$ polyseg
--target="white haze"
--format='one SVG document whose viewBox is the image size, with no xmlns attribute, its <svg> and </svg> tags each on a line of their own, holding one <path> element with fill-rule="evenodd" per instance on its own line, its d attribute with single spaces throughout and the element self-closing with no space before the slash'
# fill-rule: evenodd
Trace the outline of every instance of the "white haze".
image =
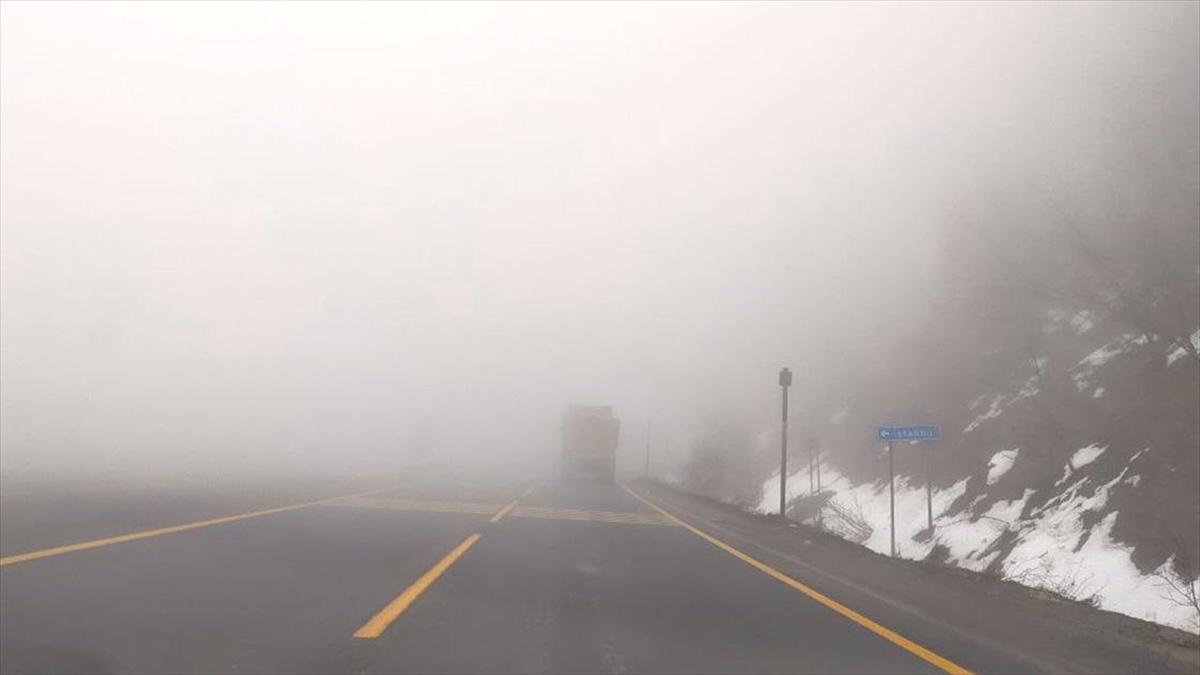
<svg viewBox="0 0 1200 675">
<path fill-rule="evenodd" d="M 625 448 L 639 448 L 647 416 L 682 449 L 690 426 L 717 407 L 774 409 L 776 369 L 827 370 L 848 345 L 881 341 L 905 314 L 921 316 L 947 205 L 995 174 L 1083 193 L 1112 188 L 1101 173 L 1109 144 L 1128 135 L 1129 109 L 1196 95 L 1145 69 L 1197 22 L 1197 4 L 755 4 L 5 3 L 0 44 L 0 310 L 0 442 L 5 475 L 332 470 L 392 466 L 410 450 L 415 430 L 430 424 L 442 459 L 503 461 L 548 458 L 554 451 L 557 417 L 567 402 L 612 403 L 625 423 Z"/>
</svg>

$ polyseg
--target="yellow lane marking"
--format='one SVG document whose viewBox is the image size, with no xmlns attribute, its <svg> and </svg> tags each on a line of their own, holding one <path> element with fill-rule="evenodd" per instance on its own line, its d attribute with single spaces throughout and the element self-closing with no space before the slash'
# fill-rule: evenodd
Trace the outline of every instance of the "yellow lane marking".
<svg viewBox="0 0 1200 675">
<path fill-rule="evenodd" d="M 837 613 L 948 673 L 970 675 L 970 671 L 939 655 L 921 646 L 845 606 L 776 569 L 750 556 L 674 516 L 627 486 L 623 486 L 626 491 L 664 516 L 724 551 L 764 573 L 787 585 Z"/>
<path fill-rule="evenodd" d="M 626 524 L 653 525 L 676 526 L 675 522 L 660 515 L 630 512 L 593 511 L 542 507 L 521 507 L 514 509 L 512 517 L 566 520 L 619 523 Z"/>
<path fill-rule="evenodd" d="M 477 514 L 482 515 L 492 514 L 489 522 L 494 523 L 510 516 L 514 517 L 619 523 L 631 524 L 675 526 L 675 522 L 654 513 L 595 511 L 551 507 L 517 506 L 518 502 L 528 496 L 535 488 L 530 487 L 514 500 L 503 507 L 495 504 L 459 502 L 429 501 L 382 497 L 354 497 L 326 501 L 321 504 L 327 506 L 410 511 Z"/>
<path fill-rule="evenodd" d="M 72 544 L 0 558 L 0 567 L 8 565 L 100 547 L 185 531 L 207 527 L 299 509 L 323 503 L 329 500 L 317 500 L 307 502 L 223 517 L 122 535 Z M 382 490 L 379 490 L 346 497 L 354 497 L 376 493 Z"/>
<path fill-rule="evenodd" d="M 378 638 L 406 609 L 480 538 L 480 533 L 473 533 L 464 540 L 403 592 L 368 621 L 353 634 L 353 638 L 366 639 Z"/>
<path fill-rule="evenodd" d="M 411 511 L 454 513 L 463 513 L 485 515 L 493 514 L 501 506 L 497 504 L 414 500 L 401 498 L 373 497 L 365 498 L 350 498 L 327 501 L 321 505 L 325 506 L 348 507 L 375 509 L 383 509 Z"/>
<path fill-rule="evenodd" d="M 594 511 L 548 507 L 518 507 L 517 503 L 524 495 L 502 507 L 495 504 L 476 503 L 430 502 L 414 500 L 382 498 L 350 499 L 322 502 L 323 506 L 410 511 L 477 514 L 482 515 L 492 514 L 489 522 L 497 522 L 507 516 L 529 518 L 554 519 L 676 526 L 674 522 L 655 514 L 627 512 Z"/>
<path fill-rule="evenodd" d="M 480 539 L 480 533 L 473 533 L 466 538 L 411 585 L 357 630 L 352 634 L 355 639 L 374 639 L 379 637 L 388 627 L 448 569 Z M 489 522 L 497 522 L 516 506 L 517 502 L 532 491 L 531 487 L 522 494 L 493 515 Z"/>
<path fill-rule="evenodd" d="M 490 518 L 489 522 L 494 523 L 502 519 L 511 511 L 516 507 L 518 502 L 529 495 L 535 489 L 535 485 L 531 485 L 520 494 L 519 496 Z"/>
<path fill-rule="evenodd" d="M 516 507 L 519 497 L 518 497 L 504 507 L 490 518 L 489 522 L 494 523 L 500 520 Z"/>
</svg>

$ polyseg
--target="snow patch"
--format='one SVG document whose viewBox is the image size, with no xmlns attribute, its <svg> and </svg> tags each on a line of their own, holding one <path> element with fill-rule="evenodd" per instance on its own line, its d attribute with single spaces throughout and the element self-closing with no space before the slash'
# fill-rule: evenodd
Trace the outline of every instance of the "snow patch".
<svg viewBox="0 0 1200 675">
<path fill-rule="evenodd" d="M 1181 346 L 1176 346 L 1167 354 L 1167 363 L 1169 367 L 1171 365 L 1177 360 L 1187 355 L 1187 351 Z M 1200 330 L 1198 330 L 1190 336 L 1190 341 L 1194 348 L 1200 351 Z"/>
<path fill-rule="evenodd" d="M 1095 399 L 1100 398 L 1104 395 L 1105 391 L 1105 387 L 1098 387 L 1093 391 L 1092 398 Z"/>
<path fill-rule="evenodd" d="M 1019 449 L 1012 449 L 995 453 L 989 461 L 988 466 L 987 485 L 993 485 L 1011 469 L 1019 453 Z"/>
<path fill-rule="evenodd" d="M 1035 362 L 1038 368 L 1039 372 L 1027 379 L 1019 392 L 1006 400 L 1004 394 L 998 394 L 994 397 L 989 405 L 988 410 L 979 415 L 969 424 L 964 428 L 963 433 L 970 433 L 985 421 L 999 416 L 1005 409 L 1021 400 L 1035 396 L 1040 392 L 1037 384 L 1040 374 L 1046 363 L 1046 359 L 1037 359 Z M 968 404 L 968 411 L 977 408 L 983 397 L 980 397 Z"/>
<path fill-rule="evenodd" d="M 1055 483 L 1055 487 L 1061 486 L 1070 476 L 1072 472 L 1069 464 L 1064 465 L 1063 474 Z"/>
<path fill-rule="evenodd" d="M 993 399 L 987 411 L 977 417 L 963 429 L 963 433 L 969 433 L 975 430 L 981 424 L 985 421 L 999 416 L 1003 410 L 1003 395 L 996 395 Z"/>
<path fill-rule="evenodd" d="M 978 572 L 998 563 L 1003 543 L 1014 548 L 998 565 L 1002 576 L 1026 585 L 1045 588 L 1078 599 L 1092 601 L 1101 608 L 1196 632 L 1189 608 L 1177 606 L 1163 596 L 1162 580 L 1152 574 L 1141 575 L 1131 558 L 1132 548 L 1114 541 L 1111 534 L 1118 512 L 1108 512 L 1091 528 L 1084 526 L 1108 504 L 1111 490 L 1120 483 L 1135 487 L 1141 479 L 1126 467 L 1114 479 L 1098 485 L 1090 478 L 1084 476 L 1026 515 L 1026 507 L 1037 491 L 1028 488 L 1018 499 L 995 501 L 982 514 L 976 509 L 987 497 L 979 494 L 966 508 L 950 513 L 949 509 L 966 491 L 968 478 L 933 492 L 934 534 L 926 538 L 925 482 L 898 475 L 895 485 L 897 555 L 904 558 L 922 559 L 940 545 L 949 563 Z M 821 470 L 825 491 L 833 493 L 824 509 L 806 520 L 831 532 L 886 555 L 890 552 L 889 501 L 887 480 L 856 484 L 828 465 Z M 774 512 L 778 503 L 778 475 L 765 482 L 759 512 Z M 989 463 L 989 478 L 1011 468 L 1019 449 L 997 452 Z M 808 495 L 807 466 L 789 476 L 789 497 Z M 1092 445 L 1075 452 L 1071 460 L 1079 467 L 1095 461 L 1107 448 Z M 1058 483 L 1065 483 L 1070 471 Z"/>
<path fill-rule="evenodd" d="M 1012 398 L 1008 401 L 1007 406 L 1010 406 L 1020 400 L 1034 396 L 1040 392 L 1036 385 L 1047 360 L 1038 358 L 1036 362 L 1040 373 L 1034 375 L 1027 379 L 1022 388 L 1017 395 Z"/>
<path fill-rule="evenodd" d="M 1116 357 L 1130 351 L 1136 347 L 1148 344 L 1150 340 L 1149 336 L 1145 334 L 1139 335 L 1125 334 L 1107 343 L 1080 360 L 1072 369 L 1072 378 L 1075 383 L 1077 390 L 1081 392 L 1091 387 L 1091 378 L 1097 369 L 1106 364 Z"/>
<path fill-rule="evenodd" d="M 1013 500 L 1001 501 L 994 503 L 984 515 L 984 517 L 1005 523 L 1007 527 L 1015 526 L 1029 499 L 1036 491 L 1032 489 L 1026 489 L 1021 497 Z"/>
<path fill-rule="evenodd" d="M 1076 470 L 1091 463 L 1104 453 L 1108 446 L 1100 446 L 1093 444 L 1076 451 L 1072 456 L 1070 461 L 1072 465 Z"/>
<path fill-rule="evenodd" d="M 1092 329 L 1094 324 L 1090 312 L 1086 310 L 1082 310 L 1070 319 L 1070 325 L 1075 329 L 1077 334 L 1082 334 L 1086 333 Z"/>
</svg>

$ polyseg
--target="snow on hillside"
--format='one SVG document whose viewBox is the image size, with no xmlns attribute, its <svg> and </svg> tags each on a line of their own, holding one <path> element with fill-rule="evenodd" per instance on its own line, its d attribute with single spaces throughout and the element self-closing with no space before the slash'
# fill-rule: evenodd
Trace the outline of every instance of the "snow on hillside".
<svg viewBox="0 0 1200 675">
<path fill-rule="evenodd" d="M 1135 486 L 1139 477 L 1131 472 L 1142 451 L 1113 479 L 1095 486 L 1087 476 L 1076 480 L 1042 506 L 1022 515 L 1035 490 L 1027 489 L 1019 499 L 992 503 L 985 511 L 977 508 L 984 495 L 975 498 L 966 508 L 953 512 L 947 511 L 967 489 L 968 478 L 932 492 L 935 536 L 921 536 L 927 527 L 925 484 L 900 475 L 895 482 L 897 556 L 910 559 L 925 559 L 939 549 L 945 563 L 980 572 L 996 564 L 1003 577 L 1033 587 L 1044 588 L 1116 612 L 1194 632 L 1198 630 L 1194 610 L 1174 603 L 1165 596 L 1163 582 L 1153 574 L 1141 574 L 1131 559 L 1132 549 L 1113 540 L 1110 534 L 1118 512 L 1113 510 L 1089 528 L 1086 514 L 1098 512 L 1108 500 L 1111 489 L 1122 481 Z M 801 519 L 887 556 L 890 550 L 889 499 L 887 480 L 855 484 L 830 466 L 821 468 L 822 495 L 831 497 L 818 511 Z M 764 482 L 758 512 L 777 513 L 779 481 L 777 474 Z M 809 495 L 808 467 L 788 475 L 789 500 L 800 500 Z M 1019 450 L 998 451 L 989 465 L 989 475 L 997 478 L 1010 468 Z M 1105 449 L 1089 446 L 1079 449 L 1071 459 L 1077 469 L 1099 457 Z M 1165 572 L 1169 561 L 1157 571 Z"/>
<path fill-rule="evenodd" d="M 988 466 L 987 485 L 993 485 L 1011 469 L 1019 454 L 1019 449 L 1011 449 L 1013 450 L 1001 451 L 996 453 L 989 462 Z"/>
<path fill-rule="evenodd" d="M 1167 359 L 1168 366 L 1172 365 L 1179 359 L 1187 355 L 1187 353 L 1183 346 L 1172 346 L 1171 350 L 1168 354 Z M 1191 335 L 1190 339 L 1191 343 L 1196 349 L 1200 350 L 1200 330 L 1198 330 Z"/>
<path fill-rule="evenodd" d="M 810 392 L 798 425 L 806 437 L 819 440 L 826 458 L 820 477 L 810 483 L 806 465 L 789 474 L 788 515 L 886 555 L 892 550 L 886 460 L 869 440 L 871 425 L 915 409 L 943 426 L 943 445 L 955 451 L 943 461 L 919 468 L 915 460 L 900 466 L 895 484 L 896 546 L 899 557 L 934 561 L 1006 578 L 1134 617 L 1200 633 L 1200 614 L 1188 596 L 1200 583 L 1195 576 L 1200 553 L 1196 532 L 1200 422 L 1194 414 L 1200 399 L 1195 382 L 1200 369 L 1183 339 L 1200 349 L 1200 329 L 1183 331 L 1188 338 L 1168 338 L 1097 310 L 1072 311 L 1049 310 L 1041 337 L 1022 346 L 979 355 L 980 367 L 908 392 L 913 401 L 892 401 L 878 395 L 876 373 L 846 383 L 835 399 L 818 390 Z M 690 464 L 685 489 L 767 513 L 777 513 L 779 476 L 772 475 L 777 427 L 761 427 L 747 444 L 720 437 L 705 447 L 727 448 L 728 456 Z M 928 529 L 924 472 L 933 471 L 933 532 Z"/>
<path fill-rule="evenodd" d="M 1083 391 L 1091 387 L 1091 383 L 1097 369 L 1107 364 L 1115 358 L 1128 353 L 1137 348 L 1147 345 L 1151 339 L 1146 335 L 1125 334 L 1098 348 L 1080 360 L 1072 370 L 1072 377 L 1079 391 Z"/>
<path fill-rule="evenodd" d="M 1071 458 L 1071 466 L 1077 470 L 1095 461 L 1107 448 L 1106 446 L 1099 446 L 1092 444 L 1076 451 Z"/>
</svg>

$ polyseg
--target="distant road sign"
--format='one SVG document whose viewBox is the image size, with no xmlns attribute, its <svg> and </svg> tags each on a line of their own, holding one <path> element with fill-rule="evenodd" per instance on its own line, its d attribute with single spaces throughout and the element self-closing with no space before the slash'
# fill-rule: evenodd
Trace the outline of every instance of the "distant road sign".
<svg viewBox="0 0 1200 675">
<path fill-rule="evenodd" d="M 940 439 L 940 428 L 935 425 L 913 425 L 909 426 L 892 426 L 876 427 L 877 440 L 884 442 L 903 441 L 931 441 Z"/>
</svg>

